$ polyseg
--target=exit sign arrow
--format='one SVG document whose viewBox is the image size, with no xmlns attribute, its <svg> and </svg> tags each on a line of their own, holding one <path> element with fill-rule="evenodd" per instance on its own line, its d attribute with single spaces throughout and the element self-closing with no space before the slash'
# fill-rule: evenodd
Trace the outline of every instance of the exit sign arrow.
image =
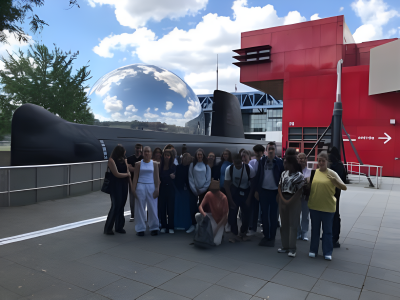
<svg viewBox="0 0 400 300">
<path fill-rule="evenodd" d="M 387 136 L 385 137 L 378 137 L 378 139 L 382 139 L 387 140 L 383 143 L 385 144 L 388 143 L 391 139 L 391 138 L 387 133 L 383 133 Z"/>
</svg>

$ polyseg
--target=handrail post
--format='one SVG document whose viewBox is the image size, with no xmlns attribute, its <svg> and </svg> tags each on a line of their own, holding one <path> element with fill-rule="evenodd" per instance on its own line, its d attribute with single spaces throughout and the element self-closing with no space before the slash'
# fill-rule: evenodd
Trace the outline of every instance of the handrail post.
<svg viewBox="0 0 400 300">
<path fill-rule="evenodd" d="M 34 187 L 38 188 L 38 168 L 34 168 L 36 169 L 36 186 Z M 36 203 L 38 203 L 38 195 L 39 191 L 37 189 L 36 191 Z"/>
<path fill-rule="evenodd" d="M 69 198 L 70 194 L 70 167 L 68 164 L 67 169 L 67 195 Z"/>
<path fill-rule="evenodd" d="M 10 172 L 12 170 L 8 169 L 7 172 L 8 170 L 7 174 L 8 172 L 8 181 L 7 179 L 8 187 L 8 206 L 11 207 L 11 188 L 10 177 L 11 179 Z"/>
</svg>

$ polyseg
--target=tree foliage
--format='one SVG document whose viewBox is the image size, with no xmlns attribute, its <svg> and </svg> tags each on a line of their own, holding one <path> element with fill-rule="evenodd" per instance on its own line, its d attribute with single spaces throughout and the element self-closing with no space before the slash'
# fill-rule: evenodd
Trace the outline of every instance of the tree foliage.
<svg viewBox="0 0 400 300">
<path fill-rule="evenodd" d="M 50 52 L 46 45 L 34 44 L 29 49 L 25 55 L 22 51 L 12 54 L 8 53 L 8 58 L 2 57 L 1 60 L 4 64 L 4 70 L 0 72 L 0 83 L 2 92 L 0 96 L 0 127 L 2 123 L 6 124 L 5 128 L 9 128 L 13 111 L 22 104 L 29 103 L 35 104 L 43 107 L 51 112 L 68 121 L 83 124 L 93 124 L 94 120 L 94 116 L 91 112 L 89 106 L 90 101 L 85 90 L 89 87 L 84 84 L 91 78 L 88 64 L 80 68 L 73 72 L 73 63 L 79 53 L 64 52 L 55 46 L 54 50 Z"/>
<path fill-rule="evenodd" d="M 17 39 L 19 41 L 27 42 L 29 39 L 29 35 L 19 26 L 24 23 L 26 19 L 30 19 L 30 30 L 34 33 L 42 30 L 45 25 L 49 25 L 44 20 L 40 19 L 38 15 L 33 13 L 33 8 L 42 6 L 45 4 L 45 0 L 0 0 L 0 43 L 7 43 L 7 32 L 13 34 Z M 79 7 L 78 0 L 69 0 L 69 9 L 75 6 Z"/>
</svg>

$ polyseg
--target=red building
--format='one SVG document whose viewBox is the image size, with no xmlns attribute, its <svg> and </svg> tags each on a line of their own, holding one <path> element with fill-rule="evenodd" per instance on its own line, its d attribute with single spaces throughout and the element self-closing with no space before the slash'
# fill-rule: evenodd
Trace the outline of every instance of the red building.
<svg viewBox="0 0 400 300">
<path fill-rule="evenodd" d="M 337 62 L 343 58 L 342 82 L 343 123 L 353 142 L 364 164 L 383 166 L 383 176 L 400 176 L 400 151 L 400 78 L 399 73 L 400 52 L 393 52 L 394 47 L 400 48 L 400 40 L 389 39 L 356 44 L 342 16 L 241 33 L 241 49 L 233 51 L 238 53 L 236 65 L 240 66 L 240 82 L 271 95 L 276 99 L 283 100 L 282 148 L 292 147 L 307 153 L 331 122 L 334 102 L 336 101 L 337 74 Z M 343 137 L 347 161 L 358 162 L 347 138 Z M 392 81 L 394 76 L 396 82 L 388 87 L 379 83 Z M 323 150 L 321 147 L 310 155 L 311 160 L 315 160 L 315 154 Z M 388 44 L 389 51 L 377 46 Z M 395 69 L 387 72 L 381 70 L 386 63 L 387 69 Z M 377 87 L 384 86 L 380 91 L 376 92 Z M 380 50 L 374 53 L 373 48 Z M 393 125 L 393 120 L 399 124 Z"/>
</svg>

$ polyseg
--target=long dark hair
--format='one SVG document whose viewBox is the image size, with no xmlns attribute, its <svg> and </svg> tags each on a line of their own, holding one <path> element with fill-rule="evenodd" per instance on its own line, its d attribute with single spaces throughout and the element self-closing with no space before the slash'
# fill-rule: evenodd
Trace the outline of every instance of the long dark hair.
<svg viewBox="0 0 400 300">
<path fill-rule="evenodd" d="M 292 166 L 295 172 L 299 172 L 302 173 L 302 169 L 300 164 L 298 163 L 296 150 L 292 148 L 288 148 L 285 153 L 285 158 L 286 164 L 288 164 Z"/>
<path fill-rule="evenodd" d="M 152 157 L 153 160 L 155 157 L 155 152 L 158 151 L 161 153 L 161 157 L 163 153 L 163 152 L 161 148 L 157 147 L 153 150 Z"/>
<path fill-rule="evenodd" d="M 174 158 L 174 153 L 170 150 L 168 149 L 163 151 L 165 152 L 162 154 L 160 166 L 160 171 L 163 170 L 164 170 L 165 158 L 164 159 L 165 154 L 170 154 L 170 158 L 168 162 L 168 169 L 170 169 L 174 162 L 175 156 Z"/>
<path fill-rule="evenodd" d="M 203 162 L 207 167 L 208 162 L 208 158 L 207 158 L 203 149 L 200 148 L 196 150 L 194 159 L 193 164 L 193 168 L 198 162 L 197 156 L 198 152 L 202 152 L 203 154 Z"/>
<path fill-rule="evenodd" d="M 224 156 L 224 152 L 228 152 L 228 157 L 227 161 L 231 163 L 233 163 L 232 154 L 230 150 L 227 149 L 223 151 L 221 157 L 220 165 L 223 165 L 221 164 L 225 161 Z"/>
<path fill-rule="evenodd" d="M 125 148 L 120 144 L 118 144 L 114 149 L 112 152 L 111 157 L 115 162 L 118 161 L 124 161 L 125 159 Z"/>
<path fill-rule="evenodd" d="M 213 163 L 211 167 L 214 167 L 216 164 L 216 156 L 214 152 L 209 152 L 208 156 L 207 157 L 207 165 L 208 163 L 208 157 L 211 153 L 214 154 L 214 158 Z"/>
</svg>

